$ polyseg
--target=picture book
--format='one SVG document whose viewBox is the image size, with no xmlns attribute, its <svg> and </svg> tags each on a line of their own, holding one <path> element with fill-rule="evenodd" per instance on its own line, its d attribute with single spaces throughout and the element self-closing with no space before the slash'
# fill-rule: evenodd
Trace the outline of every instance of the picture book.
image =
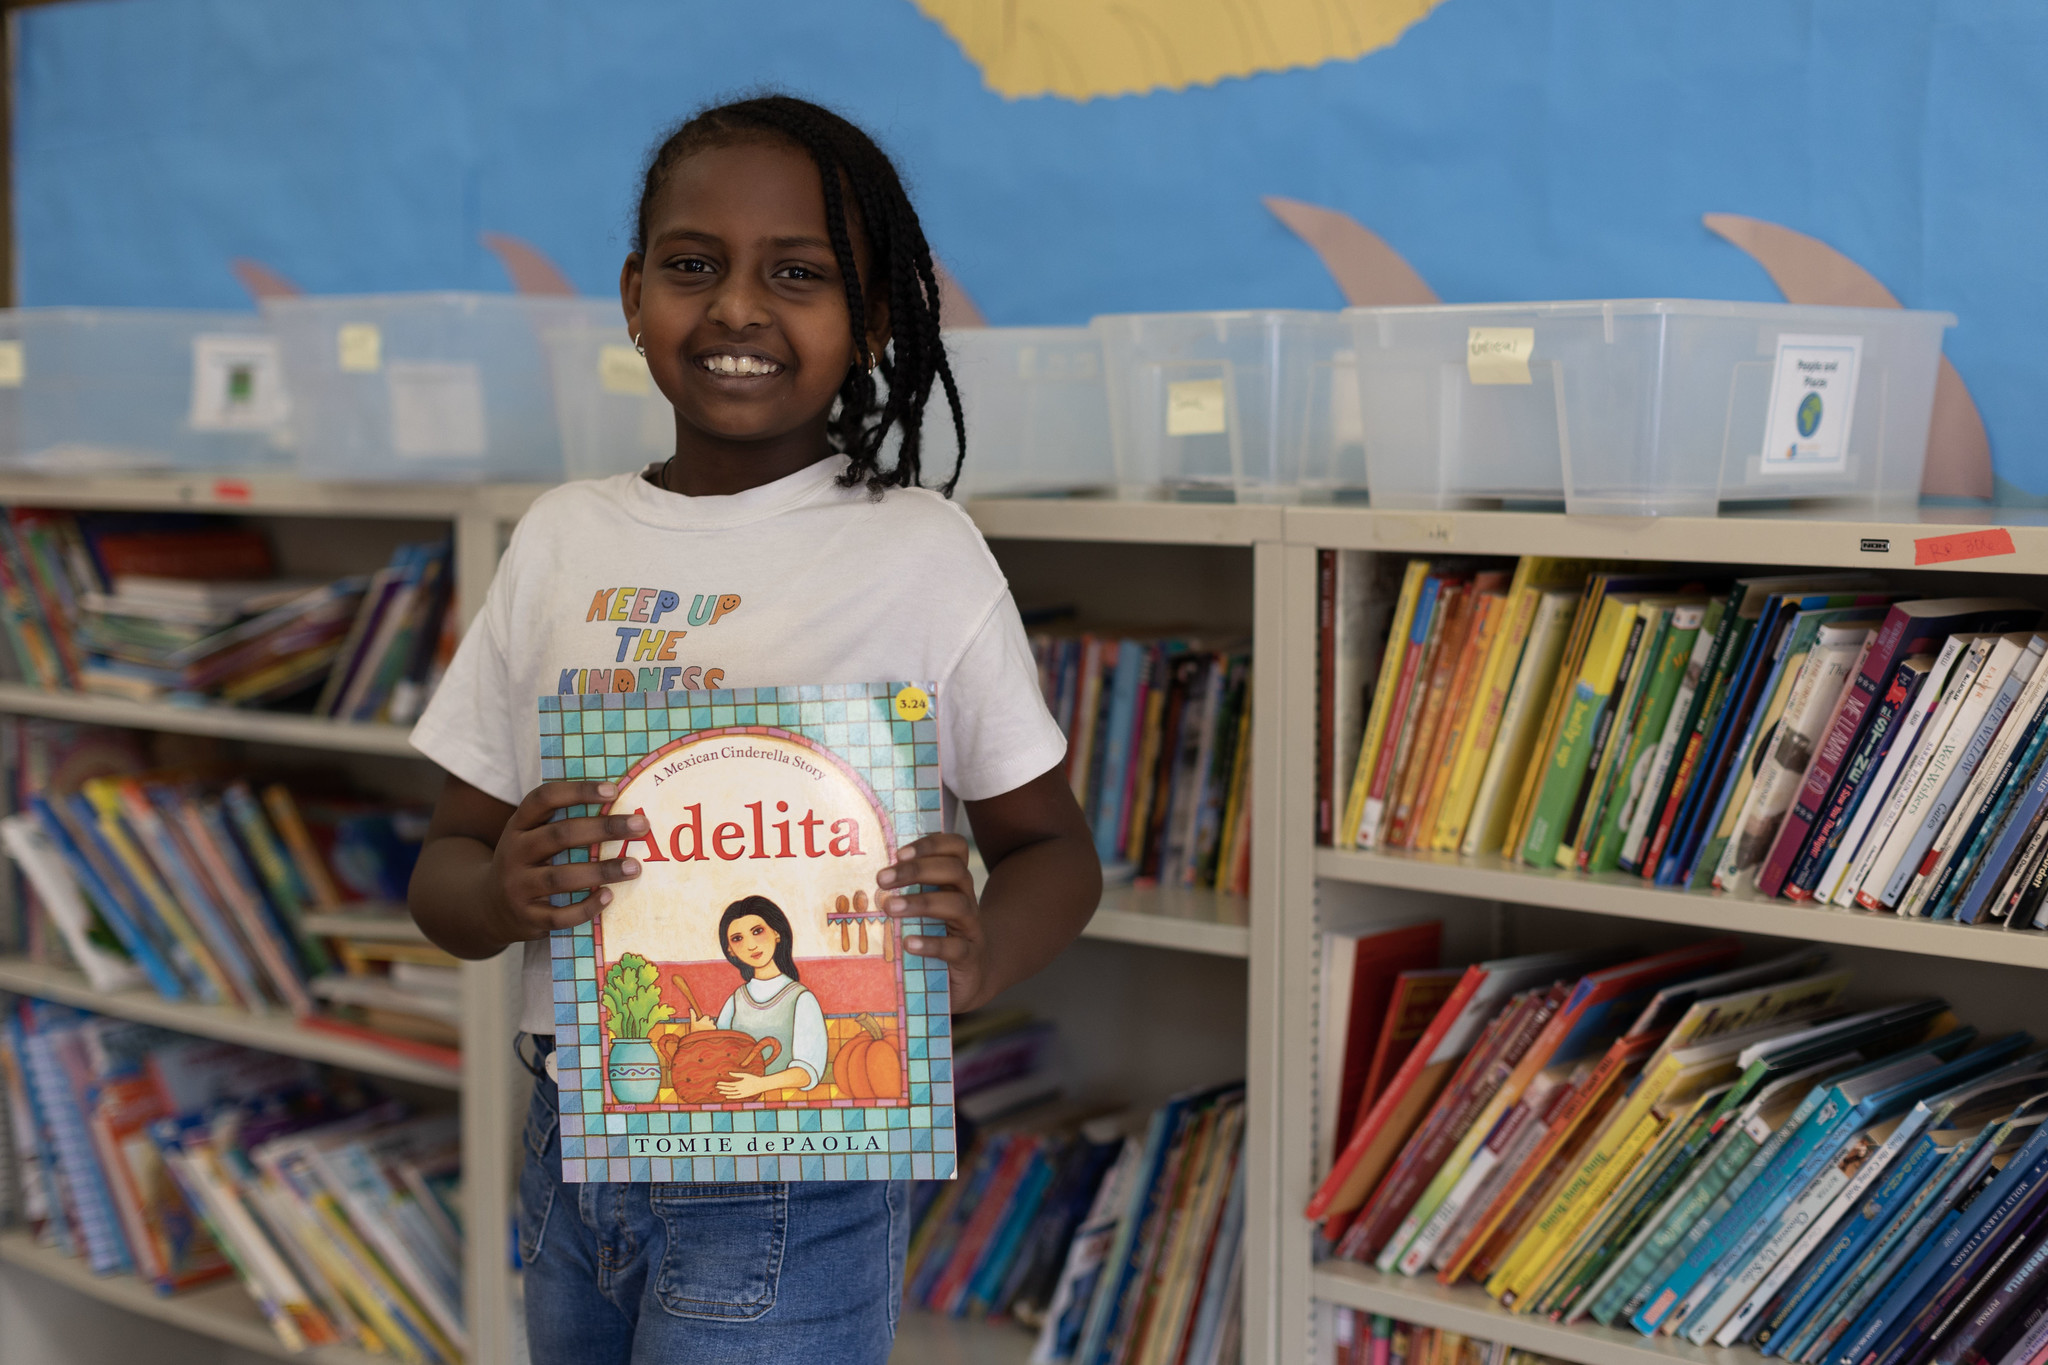
<svg viewBox="0 0 2048 1365">
<path fill-rule="evenodd" d="M 641 813 L 651 826 L 645 835 L 558 854 L 562 862 L 637 856 L 642 875 L 617 884 L 598 918 L 554 935 L 558 1082 L 562 1091 L 564 1181 L 702 1182 L 952 1178 L 955 1162 L 948 984 L 944 964 L 903 954 L 902 936 L 943 933 L 933 921 L 890 919 L 872 898 L 877 875 L 911 841 L 941 829 L 938 701 L 930 685 L 901 682 L 540 698 L 544 780 L 604 776 L 618 788 L 608 806 L 571 808 L 569 814 Z"/>
</svg>

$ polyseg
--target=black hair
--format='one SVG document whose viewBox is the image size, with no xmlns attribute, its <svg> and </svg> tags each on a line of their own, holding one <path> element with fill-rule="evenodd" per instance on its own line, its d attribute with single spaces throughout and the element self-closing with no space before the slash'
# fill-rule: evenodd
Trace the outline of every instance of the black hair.
<svg viewBox="0 0 2048 1365">
<path fill-rule="evenodd" d="M 757 916 L 780 937 L 772 959 L 785 976 L 800 982 L 800 976 L 794 961 L 792 927 L 786 915 L 774 902 L 763 896 L 751 895 L 731 903 L 722 914 L 718 930 L 719 944 L 729 962 L 739 971 L 743 981 L 754 979 L 754 970 L 743 962 L 730 946 L 727 931 L 736 920 L 749 916 Z"/>
<path fill-rule="evenodd" d="M 966 444 L 962 406 L 940 335 L 940 295 L 927 238 L 894 165 L 868 134 L 841 116 L 814 103 L 786 95 L 764 95 L 704 109 L 672 129 L 651 156 L 645 170 L 634 224 L 633 253 L 644 254 L 648 211 L 675 166 L 694 152 L 760 137 L 779 138 L 810 154 L 821 175 L 830 242 L 843 279 L 856 355 L 867 357 L 866 305 L 847 224 L 856 220 L 869 248 L 871 286 L 888 302 L 891 340 L 877 361 L 888 392 L 879 402 L 875 376 L 859 360 L 849 368 L 827 429 L 837 449 L 850 458 L 840 483 L 849 488 L 864 482 L 872 492 L 920 485 L 923 415 L 935 380 L 945 390 L 960 454 L 940 491 L 949 497 L 959 477 Z M 895 465 L 884 470 L 879 459 L 892 426 L 901 433 Z"/>
</svg>

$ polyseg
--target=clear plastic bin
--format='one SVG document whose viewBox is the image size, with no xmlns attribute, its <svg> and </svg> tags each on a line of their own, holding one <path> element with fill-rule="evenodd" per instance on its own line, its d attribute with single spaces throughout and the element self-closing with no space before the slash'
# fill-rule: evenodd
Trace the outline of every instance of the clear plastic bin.
<svg viewBox="0 0 2048 1365">
<path fill-rule="evenodd" d="M 1713 515 L 1721 501 L 1832 499 L 1894 512 L 1918 501 L 1943 330 L 1956 321 L 1949 313 L 1708 301 L 1617 300 L 1351 309 L 1372 503 L 1378 506 L 1442 508 L 1488 501 L 1562 500 L 1569 512 L 1610 515 Z"/>
<path fill-rule="evenodd" d="M 558 481 L 564 471 L 544 334 L 576 326 L 589 316 L 590 300 L 509 295 L 430 293 L 376 296 L 316 296 L 265 301 L 264 312 L 281 344 L 301 474 L 311 479 L 351 481 Z"/>
<path fill-rule="evenodd" d="M 650 463 L 667 460 L 675 451 L 675 411 L 654 383 L 644 358 L 633 348 L 616 300 L 591 301 L 577 321 L 548 329 L 545 336 L 560 434 L 564 477 L 573 479 L 596 478 L 641 470 Z"/>
<path fill-rule="evenodd" d="M 1316 493 L 1332 493 L 1357 479 L 1338 457 L 1345 444 L 1341 426 L 1349 409 L 1342 398 L 1340 353 L 1350 344 L 1349 327 L 1338 313 L 1275 311 L 1102 316 L 1091 324 L 1103 345 L 1119 491 L 1125 496 L 1258 501 L 1298 501 L 1306 484 Z"/>
<path fill-rule="evenodd" d="M 259 315 L 211 312 L 68 308 L 0 310 L 0 464 L 17 469 L 66 474 L 289 467 L 292 459 L 285 422 L 287 405 L 276 344 Z"/>
<path fill-rule="evenodd" d="M 957 491 L 962 496 L 1049 494 L 1105 491 L 1117 484 L 1100 342 L 1090 328 L 985 328 L 948 331 L 943 338 L 961 395 L 968 434 L 968 454 Z M 936 487 L 950 474 L 956 449 L 944 396 L 936 384 L 925 413 L 923 482 Z"/>
</svg>

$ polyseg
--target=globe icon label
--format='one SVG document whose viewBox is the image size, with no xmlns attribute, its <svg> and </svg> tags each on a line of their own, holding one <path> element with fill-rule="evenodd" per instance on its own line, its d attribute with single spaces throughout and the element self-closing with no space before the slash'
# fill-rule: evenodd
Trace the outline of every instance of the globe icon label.
<svg viewBox="0 0 2048 1365">
<path fill-rule="evenodd" d="M 1797 430 L 1802 438 L 1811 438 L 1819 427 L 1824 409 L 1820 393 L 1808 393 L 1800 404 L 1797 411 Z"/>
</svg>

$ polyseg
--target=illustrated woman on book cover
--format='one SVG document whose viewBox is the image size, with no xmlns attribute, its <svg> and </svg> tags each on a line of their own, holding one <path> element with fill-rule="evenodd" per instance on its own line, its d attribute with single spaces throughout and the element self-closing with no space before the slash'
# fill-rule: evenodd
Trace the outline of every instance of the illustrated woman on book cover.
<svg viewBox="0 0 2048 1365">
<path fill-rule="evenodd" d="M 690 1031 L 733 1030 L 778 1043 L 773 1059 L 784 1065 L 764 1077 L 736 1071 L 716 1088 L 726 1099 L 745 1100 L 773 1090 L 811 1090 L 823 1075 L 827 1049 L 826 1020 L 815 995 L 802 985 L 794 958 L 794 934 L 787 916 L 773 901 L 761 896 L 749 896 L 728 905 L 719 922 L 720 947 L 742 977 L 714 1022 L 692 1013 Z"/>
</svg>

